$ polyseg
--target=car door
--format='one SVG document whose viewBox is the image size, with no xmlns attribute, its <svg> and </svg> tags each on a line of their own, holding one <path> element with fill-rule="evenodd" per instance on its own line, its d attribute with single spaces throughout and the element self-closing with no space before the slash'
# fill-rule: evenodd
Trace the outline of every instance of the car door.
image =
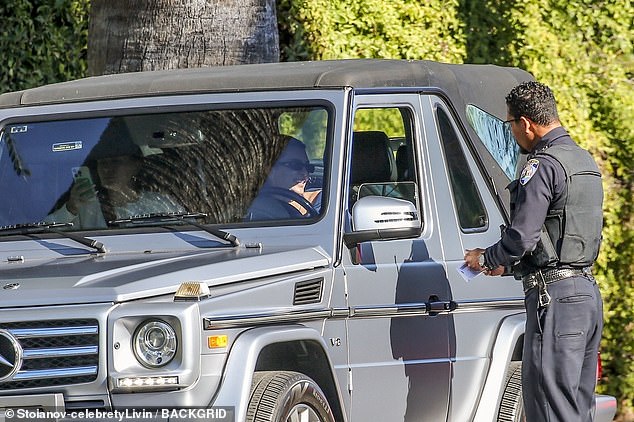
<svg viewBox="0 0 634 422">
<path fill-rule="evenodd" d="M 511 276 L 491 277 L 481 274 L 471 278 L 462 276 L 459 271 L 464 262 L 464 250 L 478 247 L 486 248 L 500 239 L 500 226 L 504 225 L 505 221 L 492 193 L 487 189 L 484 176 L 468 146 L 467 140 L 448 104 L 437 96 L 423 95 L 421 101 L 425 116 L 430 120 L 427 126 L 436 130 L 427 130 L 428 144 L 440 149 L 436 151 L 429 151 L 432 170 L 436 182 L 435 187 L 436 197 L 441 190 L 450 194 L 438 207 L 443 217 L 440 229 L 443 240 L 445 262 L 456 307 L 452 318 L 456 331 L 461 335 L 457 336 L 452 374 L 452 396 L 450 413 L 453 420 L 472 420 L 478 402 L 482 397 L 485 380 L 493 371 L 493 364 L 507 366 L 506 362 L 492 362 L 491 358 L 501 325 L 507 316 L 521 314 L 524 308 L 521 284 Z M 478 117 L 481 125 L 484 119 L 497 119 L 490 125 L 502 128 L 502 121 L 481 111 Z M 490 415 L 496 414 L 497 408 L 494 403 L 482 403 L 479 410 L 486 409 Z M 490 134 L 498 134 L 502 131 L 489 130 Z M 476 138 L 472 142 L 481 142 Z"/>
<path fill-rule="evenodd" d="M 412 421 L 441 421 L 447 418 L 451 372 L 452 346 L 455 342 L 451 311 L 452 295 L 445 268 L 434 198 L 430 196 L 433 183 L 426 159 L 426 151 L 419 96 L 415 94 L 391 95 L 387 104 L 381 95 L 356 96 L 350 159 L 349 195 L 346 214 L 347 230 L 351 230 L 349 217 L 355 202 L 361 197 L 370 195 L 395 197 L 413 202 L 422 221 L 422 234 L 415 238 L 363 242 L 349 250 L 344 250 L 339 275 L 345 284 L 350 317 L 347 321 L 350 375 L 348 390 L 351 397 L 351 420 Z"/>
</svg>

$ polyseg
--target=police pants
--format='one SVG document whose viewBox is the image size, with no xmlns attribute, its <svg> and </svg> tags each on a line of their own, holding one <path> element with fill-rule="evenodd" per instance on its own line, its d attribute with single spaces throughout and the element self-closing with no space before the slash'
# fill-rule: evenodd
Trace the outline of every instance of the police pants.
<svg viewBox="0 0 634 422">
<path fill-rule="evenodd" d="M 582 276 L 575 276 L 546 285 L 552 300 L 548 306 L 540 308 L 538 302 L 538 288 L 533 288 L 527 292 L 525 300 L 527 321 L 524 342 L 522 372 L 522 385 L 526 422 L 592 422 L 594 414 L 597 358 L 603 325 L 602 301 L 598 287 L 594 279 Z"/>
</svg>

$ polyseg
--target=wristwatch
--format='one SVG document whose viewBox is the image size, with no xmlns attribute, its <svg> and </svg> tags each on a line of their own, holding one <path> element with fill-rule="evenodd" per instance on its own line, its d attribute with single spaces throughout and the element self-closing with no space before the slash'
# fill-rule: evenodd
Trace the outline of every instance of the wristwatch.
<svg viewBox="0 0 634 422">
<path fill-rule="evenodd" d="M 482 267 L 484 269 L 489 269 L 486 265 L 485 261 L 485 257 L 484 252 L 483 253 L 479 255 L 478 262 L 481 268 Z"/>
</svg>

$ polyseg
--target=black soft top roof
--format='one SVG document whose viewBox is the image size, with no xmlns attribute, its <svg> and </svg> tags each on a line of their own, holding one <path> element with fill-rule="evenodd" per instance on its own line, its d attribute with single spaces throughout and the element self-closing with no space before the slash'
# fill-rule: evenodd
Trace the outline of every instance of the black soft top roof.
<svg viewBox="0 0 634 422">
<path fill-rule="evenodd" d="M 428 87 L 439 88 L 446 92 L 459 110 L 462 104 L 472 103 L 501 118 L 505 116 L 504 96 L 518 82 L 532 78 L 528 73 L 516 68 L 508 68 L 491 65 L 457 65 L 428 61 L 382 60 L 378 59 L 351 59 L 345 60 L 259 64 L 117 74 L 92 77 L 0 95 L 0 108 L 146 96 L 235 91 L 327 88 Z"/>
</svg>

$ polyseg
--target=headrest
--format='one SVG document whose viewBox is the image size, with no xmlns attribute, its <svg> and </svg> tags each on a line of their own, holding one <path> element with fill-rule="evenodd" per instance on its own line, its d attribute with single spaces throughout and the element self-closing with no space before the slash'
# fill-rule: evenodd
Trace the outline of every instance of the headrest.
<svg viewBox="0 0 634 422">
<path fill-rule="evenodd" d="M 395 159 L 397 170 L 397 179 L 400 181 L 409 180 L 409 166 L 408 146 L 405 144 L 401 144 L 397 150 Z"/>
<path fill-rule="evenodd" d="M 389 144 L 389 140 L 386 134 L 381 131 L 360 131 L 353 134 L 352 157 L 352 170 L 351 179 L 352 185 L 359 185 L 363 183 L 370 183 L 395 181 L 396 176 L 394 156 Z"/>
</svg>

